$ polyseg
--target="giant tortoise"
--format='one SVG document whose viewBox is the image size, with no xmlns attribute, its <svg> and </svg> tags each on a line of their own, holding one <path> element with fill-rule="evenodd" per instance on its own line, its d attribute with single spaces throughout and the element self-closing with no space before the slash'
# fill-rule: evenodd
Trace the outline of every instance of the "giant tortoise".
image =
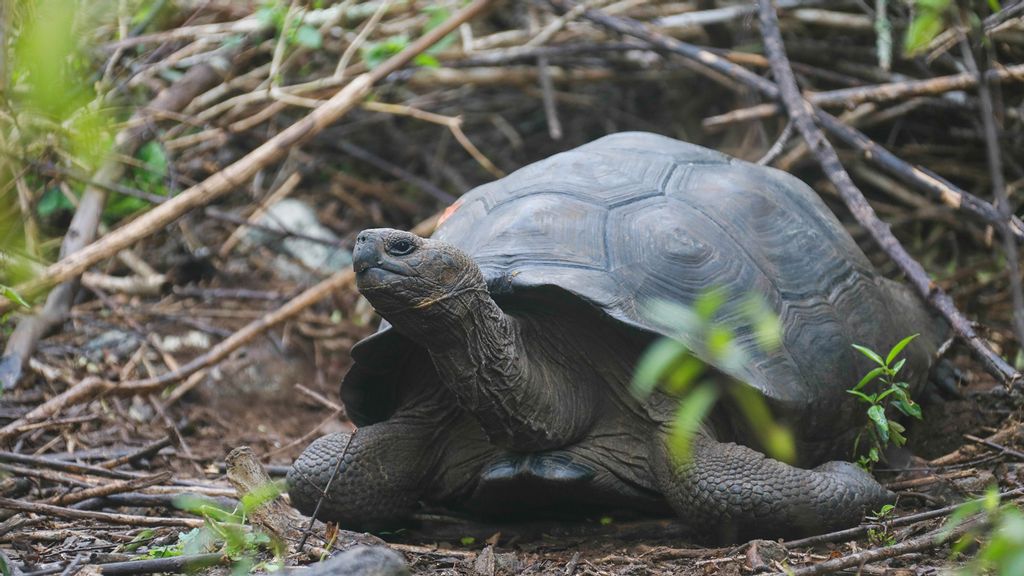
<svg viewBox="0 0 1024 576">
<path fill-rule="evenodd" d="M 809 187 L 791 175 L 659 135 L 621 132 L 536 163 L 463 195 L 430 239 L 391 229 L 365 230 L 356 239 L 354 263 L 358 288 L 384 319 L 379 331 L 352 348 L 353 365 L 342 384 L 342 397 L 357 432 L 333 434 L 314 441 L 294 464 L 288 479 L 293 505 L 310 514 L 324 494 L 318 517 L 361 528 L 400 524 L 424 501 L 480 513 L 627 509 L 677 514 L 699 532 L 715 538 L 792 535 L 850 526 L 893 496 L 858 466 L 834 459 L 850 457 L 852 434 L 864 421 L 864 408 L 846 393 L 871 367 L 851 344 L 885 351 L 908 334 L 922 333 L 905 351 L 905 375 L 914 394 L 924 385 L 943 329 L 905 286 L 881 277 L 835 217 Z M 749 359 L 741 368 L 719 366 L 715 377 L 737 379 L 761 393 L 777 418 L 793 427 L 799 460 L 791 465 L 766 457 L 746 423 L 725 405 L 701 425 L 687 460 L 675 459 L 666 446 L 666 430 L 678 403 L 664 393 L 638 400 L 629 385 L 639 357 L 655 338 L 678 334 L 645 312 L 648 302 L 661 300 L 688 305 L 711 287 L 729 295 L 718 316 L 727 324 L 746 293 L 757 292 L 781 318 L 781 346 L 771 351 L 752 346 L 753 332 L 737 326 L 738 339 L 748 348 Z"/>
</svg>

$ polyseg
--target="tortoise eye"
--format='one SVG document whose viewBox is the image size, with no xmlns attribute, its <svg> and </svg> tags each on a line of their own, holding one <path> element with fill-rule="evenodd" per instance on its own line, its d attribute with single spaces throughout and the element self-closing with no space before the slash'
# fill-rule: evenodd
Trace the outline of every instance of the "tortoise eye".
<svg viewBox="0 0 1024 576">
<path fill-rule="evenodd" d="M 406 255 L 414 251 L 415 246 L 410 240 L 400 239 L 389 244 L 388 248 L 388 252 L 393 255 L 398 256 Z"/>
</svg>

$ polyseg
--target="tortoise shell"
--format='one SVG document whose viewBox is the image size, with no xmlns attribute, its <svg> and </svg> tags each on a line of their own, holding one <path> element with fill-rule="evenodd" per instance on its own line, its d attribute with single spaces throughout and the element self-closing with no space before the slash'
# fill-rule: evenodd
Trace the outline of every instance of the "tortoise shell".
<svg viewBox="0 0 1024 576">
<path fill-rule="evenodd" d="M 776 407 L 820 431 L 847 419 L 839 415 L 857 408 L 846 393 L 872 366 L 850 346 L 855 343 L 883 351 L 920 327 L 908 326 L 897 285 L 881 278 L 844 228 L 811 188 L 790 174 L 727 157 L 721 153 L 655 134 L 620 132 L 524 167 L 509 176 L 469 191 L 449 210 L 434 236 L 461 248 L 476 260 L 498 304 L 539 288 L 556 288 L 588 302 L 595 310 L 647 334 L 676 337 L 696 351 L 702 348 L 692 337 L 675 332 L 645 312 L 647 304 L 660 299 L 688 306 L 711 287 L 730 295 L 718 318 L 736 325 L 737 338 L 749 353 L 749 361 L 730 374 L 760 391 Z M 415 345 L 384 322 L 377 333 L 353 347 L 354 365 L 343 382 L 342 395 L 351 418 L 359 426 L 387 419 L 393 411 L 404 359 Z M 756 335 L 739 321 L 741 296 L 756 291 L 778 315 L 782 326 L 781 346 L 769 351 L 753 344 Z M 907 348 L 907 377 L 920 379 L 929 362 L 926 345 L 917 341 Z"/>
</svg>

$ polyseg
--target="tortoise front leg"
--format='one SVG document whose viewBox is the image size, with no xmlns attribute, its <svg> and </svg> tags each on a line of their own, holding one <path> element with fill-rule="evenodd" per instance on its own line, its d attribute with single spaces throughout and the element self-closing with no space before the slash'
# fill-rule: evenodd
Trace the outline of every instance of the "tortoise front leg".
<svg viewBox="0 0 1024 576">
<path fill-rule="evenodd" d="M 676 513 L 694 527 L 714 526 L 717 533 L 709 536 L 727 540 L 754 537 L 772 537 L 813 534 L 853 526 L 859 523 L 865 514 L 893 500 L 895 496 L 879 484 L 866 472 L 850 462 L 832 461 L 810 470 L 790 466 L 749 448 L 732 443 L 722 443 L 699 434 L 694 440 L 690 457 L 686 462 L 675 462 L 663 440 L 656 441 L 652 456 L 655 478 L 669 503 Z"/>
<path fill-rule="evenodd" d="M 353 434 L 341 433 L 326 435 L 312 442 L 296 460 L 288 474 L 288 488 L 293 506 L 305 514 L 312 515 L 319 499 L 324 498 L 316 517 L 353 529 L 374 529 L 399 525 L 413 513 L 421 500 L 445 500 L 471 492 L 484 464 L 494 453 L 474 420 L 461 411 L 424 402 L 416 407 L 394 415 L 390 420 L 359 428 Z"/>
<path fill-rule="evenodd" d="M 394 525 L 412 513 L 422 492 L 431 465 L 426 430 L 400 421 L 388 421 L 360 428 L 354 434 L 338 433 L 321 437 L 310 444 L 293 464 L 287 479 L 292 505 L 305 514 L 312 516 L 319 500 L 323 500 L 317 513 L 318 518 L 325 521 L 333 521 L 346 528 L 369 529 Z"/>
</svg>

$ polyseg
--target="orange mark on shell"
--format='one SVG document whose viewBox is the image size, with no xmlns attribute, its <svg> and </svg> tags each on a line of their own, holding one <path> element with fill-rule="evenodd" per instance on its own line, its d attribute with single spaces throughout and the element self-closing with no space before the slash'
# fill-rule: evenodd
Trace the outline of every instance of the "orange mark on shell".
<svg viewBox="0 0 1024 576">
<path fill-rule="evenodd" d="M 439 227 L 452 215 L 457 211 L 461 204 L 463 200 L 459 199 L 445 209 L 441 215 L 438 220 L 437 227 Z"/>
</svg>

